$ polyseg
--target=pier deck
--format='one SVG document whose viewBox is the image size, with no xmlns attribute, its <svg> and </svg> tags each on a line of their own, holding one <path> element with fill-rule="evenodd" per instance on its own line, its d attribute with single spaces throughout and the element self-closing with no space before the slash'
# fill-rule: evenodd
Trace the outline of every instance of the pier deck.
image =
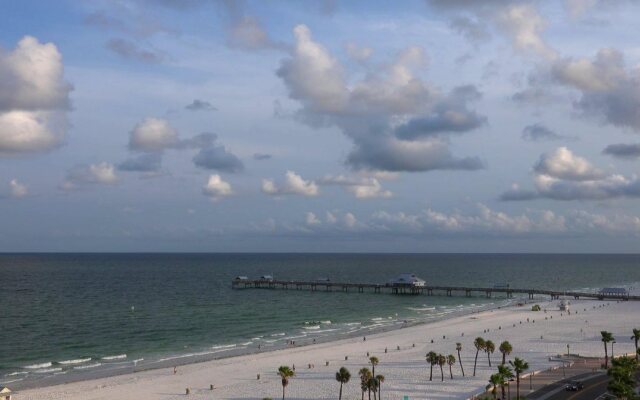
<svg viewBox="0 0 640 400">
<path fill-rule="evenodd" d="M 432 295 L 437 294 L 451 296 L 458 294 L 470 297 L 474 294 L 484 295 L 489 298 L 496 294 L 505 294 L 507 298 L 513 298 L 514 294 L 527 295 L 529 299 L 533 299 L 535 295 L 550 296 L 552 300 L 562 297 L 571 297 L 575 299 L 588 298 L 602 300 L 640 300 L 640 296 L 635 295 L 592 292 L 545 290 L 541 289 L 506 288 L 450 286 L 434 286 L 430 285 L 420 286 L 384 284 L 311 281 L 261 280 L 232 280 L 232 289 L 267 289 L 300 290 L 335 292 L 353 292 L 362 293 L 366 291 L 377 293 L 404 294 L 423 295 L 421 294 Z"/>
</svg>

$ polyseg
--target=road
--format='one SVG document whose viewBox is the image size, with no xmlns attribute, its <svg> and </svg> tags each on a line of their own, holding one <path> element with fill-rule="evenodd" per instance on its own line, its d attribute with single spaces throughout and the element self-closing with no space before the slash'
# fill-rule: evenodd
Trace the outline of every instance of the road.
<svg viewBox="0 0 640 400">
<path fill-rule="evenodd" d="M 603 373 L 597 374 L 582 374 L 569 379 L 558 382 L 541 389 L 531 394 L 526 398 L 545 400 L 588 400 L 605 399 L 609 377 Z M 576 392 L 566 391 L 564 388 L 568 380 L 579 380 L 583 382 L 584 386 L 582 390 Z M 636 380 L 640 379 L 640 371 L 636 376 Z"/>
</svg>

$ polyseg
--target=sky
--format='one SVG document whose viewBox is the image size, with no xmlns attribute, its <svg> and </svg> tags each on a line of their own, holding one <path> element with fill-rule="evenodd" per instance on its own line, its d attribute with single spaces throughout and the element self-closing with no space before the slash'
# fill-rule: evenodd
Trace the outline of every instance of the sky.
<svg viewBox="0 0 640 400">
<path fill-rule="evenodd" d="M 438 252 L 637 252 L 640 236 L 640 42 L 637 37 L 640 3 L 628 0 L 501 0 L 313 1 L 123 0 L 91 2 L 11 0 L 2 3 L 0 39 L 0 252 Z"/>
</svg>

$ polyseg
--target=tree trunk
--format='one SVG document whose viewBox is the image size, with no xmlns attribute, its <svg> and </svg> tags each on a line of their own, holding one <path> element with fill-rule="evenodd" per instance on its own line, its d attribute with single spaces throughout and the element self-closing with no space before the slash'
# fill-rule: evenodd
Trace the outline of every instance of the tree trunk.
<svg viewBox="0 0 640 400">
<path fill-rule="evenodd" d="M 501 385 L 501 394 L 502 400 L 506 400 L 505 393 L 505 386 L 503 385 Z"/>
<path fill-rule="evenodd" d="M 491 353 L 487 352 L 488 361 L 489 365 L 490 368 L 491 366 L 491 361 L 490 354 Z"/>
<path fill-rule="evenodd" d="M 343 387 L 343 383 L 341 382 L 339 394 L 339 400 L 341 400 L 342 396 Z"/>
<path fill-rule="evenodd" d="M 365 391 L 363 390 L 362 389 L 361 400 L 364 400 L 364 395 Z"/>
<path fill-rule="evenodd" d="M 606 342 L 602 342 L 604 343 L 605 355 L 605 369 L 608 368 L 608 353 L 607 344 Z"/>
<path fill-rule="evenodd" d="M 368 399 L 371 400 L 371 390 L 372 389 L 368 388 Z"/>
<path fill-rule="evenodd" d="M 283 384 L 283 391 L 282 400 L 286 399 L 285 398 L 285 387 Z"/>
<path fill-rule="evenodd" d="M 635 339 L 635 343 L 636 355 L 636 361 L 640 360 L 639 359 L 640 353 L 638 353 L 638 339 Z"/>
<path fill-rule="evenodd" d="M 516 376 L 516 399 L 519 400 L 519 396 L 520 382 L 520 373 L 517 373 Z"/>
<path fill-rule="evenodd" d="M 440 364 L 441 374 L 441 380 L 443 383 L 444 379 L 443 370 L 443 366 L 441 365 Z"/>
<path fill-rule="evenodd" d="M 477 360 L 479 352 L 479 349 L 477 349 L 477 350 L 474 363 L 474 370 L 473 374 L 474 378 L 476 376 L 476 372 Z"/>
<path fill-rule="evenodd" d="M 450 378 L 453 379 L 452 370 L 452 366 L 453 365 L 449 364 L 450 374 Z"/>
<path fill-rule="evenodd" d="M 430 377 L 429 381 L 432 381 L 432 376 L 433 364 L 431 364 L 430 371 Z"/>
<path fill-rule="evenodd" d="M 378 391 L 378 400 L 381 400 L 381 382 L 379 382 Z"/>
<path fill-rule="evenodd" d="M 502 365 L 505 365 L 506 359 L 506 353 L 502 353 Z"/>
<path fill-rule="evenodd" d="M 460 353 L 460 351 L 458 351 L 458 359 L 461 369 L 463 377 L 465 376 L 464 370 L 463 367 L 461 360 Z"/>
</svg>

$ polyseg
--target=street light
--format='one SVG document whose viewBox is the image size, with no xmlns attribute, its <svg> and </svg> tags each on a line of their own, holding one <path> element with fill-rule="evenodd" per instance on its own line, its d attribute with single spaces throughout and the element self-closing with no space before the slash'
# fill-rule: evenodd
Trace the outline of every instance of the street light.
<svg viewBox="0 0 640 400">
<path fill-rule="evenodd" d="M 614 339 L 611 344 L 611 357 L 613 361 L 614 358 L 614 346 L 613 346 L 616 342 Z"/>
<path fill-rule="evenodd" d="M 567 356 L 570 356 L 570 346 L 571 345 L 567 344 Z"/>
</svg>

